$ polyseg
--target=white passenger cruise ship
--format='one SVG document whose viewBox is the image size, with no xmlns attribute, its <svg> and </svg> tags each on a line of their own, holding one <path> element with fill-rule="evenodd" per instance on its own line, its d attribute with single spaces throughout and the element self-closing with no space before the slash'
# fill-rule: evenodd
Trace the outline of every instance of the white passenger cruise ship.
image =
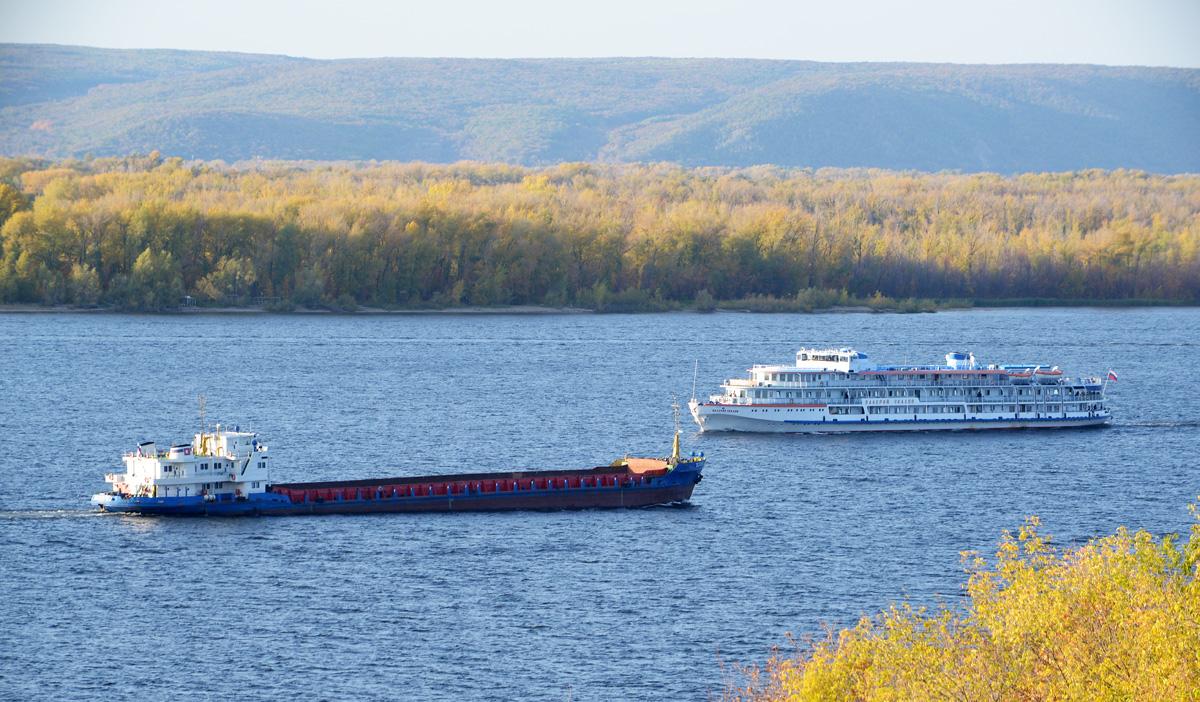
<svg viewBox="0 0 1200 702">
<path fill-rule="evenodd" d="M 1105 392 L 1108 378 L 1066 378 L 1058 368 L 1028 365 L 978 365 L 971 354 L 949 353 L 944 366 L 876 366 L 863 354 L 851 349 L 801 349 L 797 353 L 795 365 L 754 365 L 748 379 L 731 379 L 721 386 L 725 391 L 703 403 L 693 398 L 688 406 L 702 431 L 730 431 L 796 433 L 835 433 L 859 431 L 908 431 L 1042 427 L 1080 427 L 1107 423 L 1111 417 Z"/>
</svg>

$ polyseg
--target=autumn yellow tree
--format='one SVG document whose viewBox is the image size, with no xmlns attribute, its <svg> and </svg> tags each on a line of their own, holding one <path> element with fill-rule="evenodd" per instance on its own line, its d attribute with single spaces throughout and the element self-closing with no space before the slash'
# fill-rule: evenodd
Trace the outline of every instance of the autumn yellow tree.
<svg viewBox="0 0 1200 702">
<path fill-rule="evenodd" d="M 794 657 L 776 656 L 763 668 L 749 670 L 749 685 L 728 695 L 731 699 L 800 701 L 969 700 L 1091 701 L 1100 700 L 1199 700 L 1200 692 L 1200 527 L 1194 525 L 1187 541 L 1121 529 L 1115 534 L 1060 553 L 1040 531 L 1040 521 L 1030 518 L 1015 536 L 1005 532 L 993 564 L 973 554 L 964 554 L 969 576 L 966 605 L 927 609 L 897 604 L 849 629 L 830 631 L 824 639 L 806 641 Z"/>
</svg>

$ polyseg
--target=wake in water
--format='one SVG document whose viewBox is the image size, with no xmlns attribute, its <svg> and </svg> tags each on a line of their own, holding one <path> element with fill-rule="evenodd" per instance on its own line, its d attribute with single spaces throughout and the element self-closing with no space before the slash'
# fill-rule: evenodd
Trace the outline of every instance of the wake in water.
<svg viewBox="0 0 1200 702">
<path fill-rule="evenodd" d="M 14 520 L 27 519 L 59 519 L 90 518 L 106 516 L 106 513 L 95 510 L 0 510 L 0 519 Z"/>
</svg>

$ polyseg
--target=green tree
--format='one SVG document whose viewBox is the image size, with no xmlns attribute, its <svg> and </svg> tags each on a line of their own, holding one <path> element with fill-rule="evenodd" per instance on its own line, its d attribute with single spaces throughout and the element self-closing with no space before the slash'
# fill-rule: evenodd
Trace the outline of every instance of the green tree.
<svg viewBox="0 0 1200 702">
<path fill-rule="evenodd" d="M 326 292 L 326 275 L 320 266 L 314 265 L 300 272 L 297 278 L 296 286 L 292 295 L 292 300 L 297 304 L 309 307 L 315 307 L 321 304 Z"/>
<path fill-rule="evenodd" d="M 197 293 L 219 304 L 240 300 L 242 296 L 250 292 L 250 286 L 258 279 L 250 258 L 240 258 L 222 257 L 215 270 L 199 282 L 196 287 Z"/>
<path fill-rule="evenodd" d="M 14 187 L 6 183 L 0 183 L 0 228 L 4 225 L 12 215 L 17 212 L 27 210 L 31 208 L 31 204 L 29 199 Z"/>
<path fill-rule="evenodd" d="M 178 306 L 180 299 L 184 293 L 184 288 L 180 266 L 171 254 L 166 252 L 154 252 L 148 247 L 137 258 L 129 279 L 129 287 L 124 301 L 129 306 L 140 310 L 155 311 Z"/>
<path fill-rule="evenodd" d="M 86 308 L 95 307 L 102 290 L 99 276 L 93 267 L 83 264 L 77 263 L 73 265 L 68 284 L 69 295 L 72 302 L 77 307 Z"/>
</svg>

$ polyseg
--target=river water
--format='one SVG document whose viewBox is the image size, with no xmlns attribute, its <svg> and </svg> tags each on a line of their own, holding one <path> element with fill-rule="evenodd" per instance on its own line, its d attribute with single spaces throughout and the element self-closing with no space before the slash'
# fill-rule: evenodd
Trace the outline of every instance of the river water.
<svg viewBox="0 0 1200 702">
<path fill-rule="evenodd" d="M 1200 485 L 1200 309 L 1041 309 L 895 314 L 756 315 L 742 314 L 345 316 L 0 314 L 0 698 L 38 700 L 303 699 L 694 700 L 721 695 L 724 669 L 764 660 L 770 647 L 831 622 L 847 625 L 896 601 L 930 604 L 961 597 L 960 551 L 993 552 L 1000 533 L 1037 514 L 1059 544 L 1079 543 L 1126 525 L 1160 534 L 1187 530 Z M 690 398 L 696 361 L 700 397 L 754 363 L 789 362 L 798 346 L 852 345 L 884 363 L 931 363 L 950 350 L 971 350 L 981 362 L 1057 364 L 1071 375 L 1120 374 L 1109 387 L 1115 418 L 1110 427 L 1091 429 L 822 436 L 699 435 L 684 416 L 684 450 L 703 450 L 710 462 L 689 506 L 619 511 L 182 519 L 97 515 L 86 501 L 138 439 L 184 442 L 198 429 L 198 395 L 207 397 L 210 420 L 253 427 L 271 448 L 276 481 L 603 465 L 625 454 L 666 455 L 672 438 L 671 397 Z"/>
</svg>

